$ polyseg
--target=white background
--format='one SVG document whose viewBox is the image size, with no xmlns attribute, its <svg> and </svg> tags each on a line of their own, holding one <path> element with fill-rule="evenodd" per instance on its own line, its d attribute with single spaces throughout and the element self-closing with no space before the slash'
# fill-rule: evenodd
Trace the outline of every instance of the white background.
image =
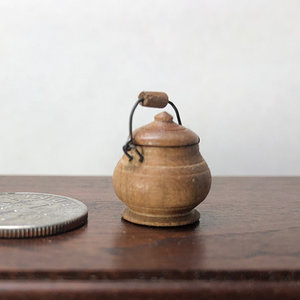
<svg viewBox="0 0 300 300">
<path fill-rule="evenodd" d="M 180 110 L 183 123 L 201 137 L 201 152 L 208 163 L 213 175 L 300 175 L 300 84 L 300 1 L 286 0 L 238 0 L 234 1 L 162 0 L 91 1 L 87 0 L 0 0 L 0 174 L 95 174 L 110 175 L 122 154 L 122 147 L 128 135 L 128 116 L 139 92 L 143 90 L 165 91 Z M 134 127 L 150 122 L 159 110 L 139 107 L 134 118 Z"/>
</svg>

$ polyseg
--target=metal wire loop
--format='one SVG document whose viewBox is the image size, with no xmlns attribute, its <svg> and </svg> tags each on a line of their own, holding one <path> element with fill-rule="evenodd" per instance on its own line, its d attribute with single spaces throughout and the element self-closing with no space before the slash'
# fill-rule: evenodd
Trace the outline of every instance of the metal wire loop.
<svg viewBox="0 0 300 300">
<path fill-rule="evenodd" d="M 137 106 L 145 99 L 141 98 L 135 103 L 131 111 L 129 121 L 129 138 L 125 145 L 123 147 L 123 151 L 128 158 L 130 162 L 133 158 L 133 156 L 128 153 L 130 150 L 134 149 L 137 154 L 138 154 L 140 163 L 141 162 L 143 162 L 144 158 L 144 156 L 140 153 L 136 147 L 136 145 L 134 144 L 132 132 L 132 122 L 134 113 L 137 107 Z M 173 102 L 169 101 L 168 100 L 168 104 L 170 104 L 174 110 L 176 114 L 177 120 L 179 125 L 182 125 L 181 120 L 178 109 L 177 108 Z"/>
</svg>

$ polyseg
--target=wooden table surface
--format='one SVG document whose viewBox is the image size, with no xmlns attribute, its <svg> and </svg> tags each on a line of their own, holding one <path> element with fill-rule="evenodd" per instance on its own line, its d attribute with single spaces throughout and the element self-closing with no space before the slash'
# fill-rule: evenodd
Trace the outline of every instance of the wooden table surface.
<svg viewBox="0 0 300 300">
<path fill-rule="evenodd" d="M 120 219 L 123 206 L 114 194 L 110 177 L 89 177 L 31 176 L 1 176 L 0 181 L 0 192 L 39 192 L 59 194 L 75 198 L 85 203 L 89 210 L 88 225 L 68 233 L 44 238 L 16 240 L 0 239 L 0 299 L 77 299 L 116 299 L 120 297 L 124 299 L 199 299 L 199 295 L 209 299 L 300 299 L 300 177 L 214 177 L 211 192 L 207 198 L 198 208 L 201 214 L 200 223 L 179 228 L 153 228 L 134 225 Z"/>
</svg>

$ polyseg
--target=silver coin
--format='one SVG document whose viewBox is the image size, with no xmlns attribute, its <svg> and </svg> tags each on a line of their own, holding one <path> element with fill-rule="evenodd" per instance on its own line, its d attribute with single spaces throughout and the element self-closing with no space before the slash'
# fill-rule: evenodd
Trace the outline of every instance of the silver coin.
<svg viewBox="0 0 300 300">
<path fill-rule="evenodd" d="M 17 193 L 0 193 L 0 238 L 26 238 L 47 236 L 65 232 L 81 226 L 87 222 L 88 212 L 86 205 L 79 201 L 74 199 L 59 195 L 36 193 L 19 192 Z"/>
</svg>

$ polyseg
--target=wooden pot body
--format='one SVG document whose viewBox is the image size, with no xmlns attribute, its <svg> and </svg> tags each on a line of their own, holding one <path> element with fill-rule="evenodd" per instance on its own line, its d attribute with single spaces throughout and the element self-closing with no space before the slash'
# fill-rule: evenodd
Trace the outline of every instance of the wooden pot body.
<svg viewBox="0 0 300 300">
<path fill-rule="evenodd" d="M 200 215 L 194 208 L 205 199 L 210 189 L 211 183 L 211 175 L 207 165 L 200 153 L 198 144 L 178 147 L 162 147 L 138 146 L 138 150 L 144 155 L 144 161 L 140 162 L 135 151 L 130 151 L 133 158 L 130 162 L 124 154 L 114 170 L 113 179 L 113 184 L 115 192 L 119 199 L 122 200 L 127 207 L 123 213 L 123 218 L 134 223 L 153 226 L 176 226 L 190 224 L 199 220 Z"/>
</svg>

